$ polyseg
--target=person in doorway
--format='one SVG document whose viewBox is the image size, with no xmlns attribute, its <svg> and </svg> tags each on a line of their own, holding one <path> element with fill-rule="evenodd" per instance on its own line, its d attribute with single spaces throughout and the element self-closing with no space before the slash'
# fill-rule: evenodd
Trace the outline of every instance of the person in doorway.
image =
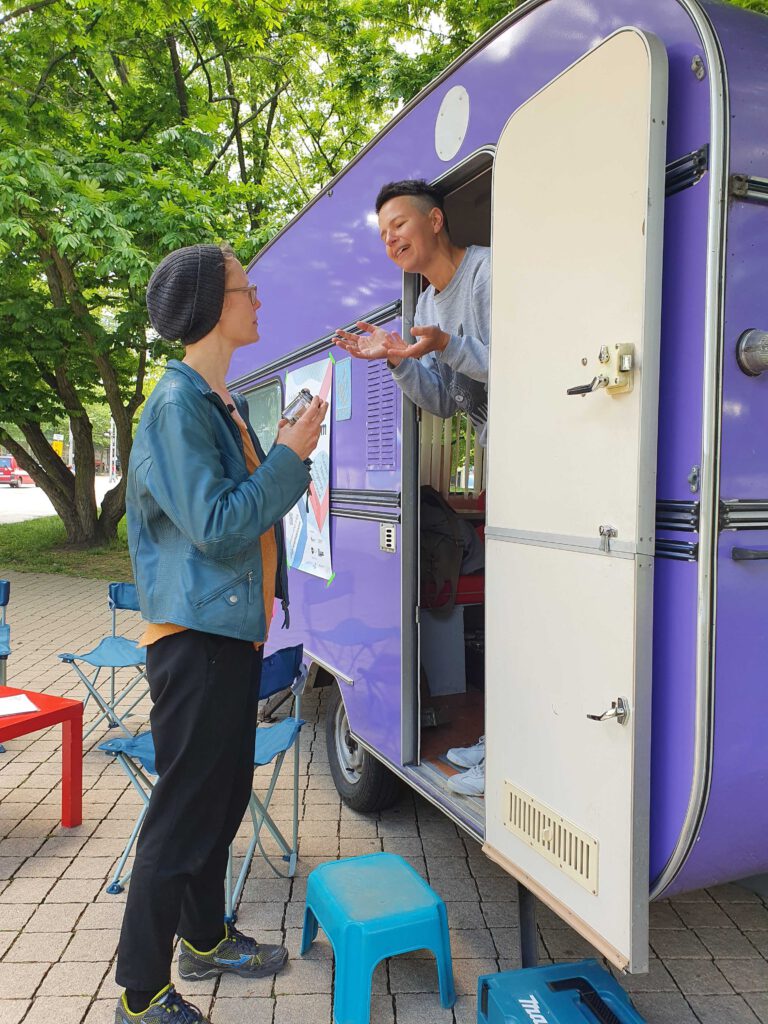
<svg viewBox="0 0 768 1024">
<path fill-rule="evenodd" d="M 443 419 L 464 411 L 476 427 L 478 444 L 486 445 L 488 406 L 488 383 L 490 316 L 490 249 L 481 245 L 459 246 L 451 240 L 441 193 L 423 179 L 409 179 L 383 185 L 375 201 L 380 235 L 388 256 L 404 273 L 419 274 L 429 283 L 417 302 L 411 334 L 416 341 L 408 345 L 400 335 L 360 320 L 357 324 L 362 334 L 338 329 L 333 341 L 354 357 L 369 360 L 386 358 L 395 381 L 414 404 Z M 449 759 L 464 771 L 446 780 L 448 789 L 460 795 L 481 796 L 484 792 L 484 738 L 472 747 L 449 750 Z"/>
<path fill-rule="evenodd" d="M 295 424 L 280 423 L 275 443 L 266 455 L 249 423 L 246 400 L 228 391 L 225 381 L 233 351 L 258 341 L 257 292 L 229 246 L 194 245 L 171 252 L 155 269 L 146 292 L 151 324 L 162 337 L 185 344 L 183 361 L 171 361 L 148 401 L 136 433 L 128 467 L 127 504 L 129 546 L 142 614 L 148 625 L 141 642 L 147 646 L 147 672 L 152 700 L 151 725 L 158 774 L 138 842 L 119 944 L 116 979 L 124 991 L 117 1003 L 115 1024 L 205 1024 L 203 1015 L 176 992 L 170 981 L 174 935 L 179 934 L 179 975 L 195 981 L 229 972 L 252 978 L 273 974 L 285 965 L 288 953 L 282 946 L 262 944 L 224 923 L 224 884 L 228 852 L 251 795 L 258 694 L 263 651 L 276 596 L 287 612 L 287 577 L 281 519 L 309 486 L 308 460 L 318 441 L 327 404 L 316 399 Z"/>
<path fill-rule="evenodd" d="M 451 241 L 441 193 L 423 180 L 408 179 L 382 186 L 375 203 L 380 233 L 387 255 L 403 272 L 421 275 L 429 283 L 417 302 L 411 334 L 416 342 L 407 345 L 401 336 L 360 320 L 356 325 L 364 334 L 338 329 L 333 341 L 357 359 L 386 359 L 396 382 L 415 404 L 440 417 L 447 418 L 459 411 L 467 413 L 476 429 L 479 443 L 485 446 L 488 409 L 488 353 L 490 318 L 490 248 L 474 245 L 462 248 Z"/>
</svg>

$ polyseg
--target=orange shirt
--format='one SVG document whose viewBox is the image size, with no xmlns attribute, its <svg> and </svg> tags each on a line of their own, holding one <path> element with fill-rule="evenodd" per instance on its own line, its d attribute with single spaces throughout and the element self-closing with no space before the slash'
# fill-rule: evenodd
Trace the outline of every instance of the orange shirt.
<svg viewBox="0 0 768 1024">
<path fill-rule="evenodd" d="M 268 634 L 273 612 L 277 566 L 277 547 L 274 526 L 260 536 L 263 580 L 263 594 L 266 629 L 265 639 Z M 163 637 L 184 631 L 189 627 L 168 623 L 148 623 L 144 633 L 138 643 L 142 646 L 148 646 Z M 260 465 L 259 459 L 244 423 L 241 422 L 240 417 L 233 418 L 241 433 L 246 463 L 249 473 L 253 473 Z M 260 641 L 253 644 L 257 649 L 263 645 Z"/>
</svg>

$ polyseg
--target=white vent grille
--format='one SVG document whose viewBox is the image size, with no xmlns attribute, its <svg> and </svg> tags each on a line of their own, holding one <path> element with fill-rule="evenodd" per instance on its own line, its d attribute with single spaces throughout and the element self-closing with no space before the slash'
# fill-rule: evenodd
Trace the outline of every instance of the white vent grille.
<svg viewBox="0 0 768 1024">
<path fill-rule="evenodd" d="M 367 374 L 366 461 L 368 470 L 392 470 L 396 468 L 397 415 L 397 386 L 383 359 L 367 362 Z"/>
<path fill-rule="evenodd" d="M 598 889 L 598 842 L 583 831 L 546 806 L 507 781 L 504 788 L 503 822 L 510 831 L 573 879 L 596 896 Z"/>
</svg>

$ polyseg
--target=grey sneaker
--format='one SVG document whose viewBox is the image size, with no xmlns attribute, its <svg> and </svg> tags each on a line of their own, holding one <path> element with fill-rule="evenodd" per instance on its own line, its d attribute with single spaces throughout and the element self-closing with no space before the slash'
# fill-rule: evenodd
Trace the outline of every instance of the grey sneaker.
<svg viewBox="0 0 768 1024">
<path fill-rule="evenodd" d="M 476 744 L 472 746 L 460 748 L 450 748 L 445 755 L 447 760 L 456 766 L 468 769 L 476 766 L 484 761 L 485 757 L 485 737 L 481 736 Z"/>
<path fill-rule="evenodd" d="M 241 933 L 231 925 L 225 925 L 226 935 L 215 948 L 207 952 L 198 951 L 182 938 L 180 942 L 179 965 L 179 976 L 186 980 L 200 980 L 231 972 L 244 977 L 262 977 L 277 973 L 287 963 L 288 953 L 284 946 L 260 944 L 256 940 Z"/>
<path fill-rule="evenodd" d="M 485 766 L 484 761 L 463 772 L 448 778 L 446 782 L 447 788 L 455 794 L 480 797 L 484 795 L 485 779 Z"/>
<path fill-rule="evenodd" d="M 183 999 L 170 984 L 153 998 L 148 1008 L 141 1013 L 132 1013 L 128 1008 L 124 994 L 119 998 L 115 1014 L 115 1024 L 211 1024 L 198 1008 Z"/>
</svg>

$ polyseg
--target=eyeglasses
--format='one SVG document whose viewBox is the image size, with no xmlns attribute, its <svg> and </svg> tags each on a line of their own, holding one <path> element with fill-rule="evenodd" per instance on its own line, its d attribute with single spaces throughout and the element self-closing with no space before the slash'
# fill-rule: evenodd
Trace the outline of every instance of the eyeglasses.
<svg viewBox="0 0 768 1024">
<path fill-rule="evenodd" d="M 225 288 L 225 293 L 230 292 L 246 292 L 249 294 L 249 298 L 252 305 L 255 306 L 257 301 L 257 285 L 248 285 L 250 286 L 245 286 L 233 288 Z"/>
</svg>

